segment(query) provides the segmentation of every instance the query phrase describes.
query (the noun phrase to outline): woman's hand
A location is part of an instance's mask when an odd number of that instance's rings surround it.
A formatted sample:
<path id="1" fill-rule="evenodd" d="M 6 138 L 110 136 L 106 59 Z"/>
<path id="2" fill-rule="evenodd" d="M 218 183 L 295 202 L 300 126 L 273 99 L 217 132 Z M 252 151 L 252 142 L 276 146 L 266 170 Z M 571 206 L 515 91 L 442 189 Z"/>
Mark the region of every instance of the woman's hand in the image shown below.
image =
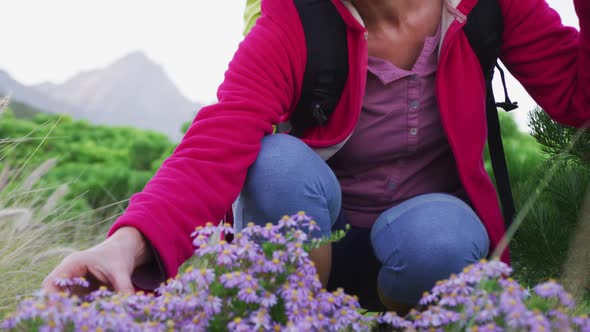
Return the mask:
<path id="1" fill-rule="evenodd" d="M 98 289 L 102 285 L 116 292 L 134 292 L 134 288 L 131 282 L 131 275 L 135 268 L 147 262 L 152 258 L 142 235 L 137 229 L 130 227 L 123 227 L 103 242 L 89 249 L 71 254 L 64 259 L 45 279 L 42 284 L 43 289 L 48 292 L 58 292 L 64 290 L 53 282 L 57 278 L 69 278 L 84 277 L 91 285 L 85 289 L 77 288 L 72 291 L 78 295 L 84 295 Z"/>

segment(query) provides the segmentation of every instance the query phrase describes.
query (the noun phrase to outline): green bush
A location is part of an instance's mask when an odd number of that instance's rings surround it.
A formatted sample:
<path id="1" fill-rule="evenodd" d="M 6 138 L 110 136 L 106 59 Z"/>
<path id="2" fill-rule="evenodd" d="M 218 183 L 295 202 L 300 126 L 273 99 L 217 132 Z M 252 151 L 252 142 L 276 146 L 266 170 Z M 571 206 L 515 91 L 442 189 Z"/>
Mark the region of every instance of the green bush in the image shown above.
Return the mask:
<path id="1" fill-rule="evenodd" d="M 560 125 L 551 120 L 541 109 L 535 109 L 530 114 L 530 125 L 534 139 L 538 142 L 546 158 L 541 167 L 529 170 L 531 175 L 526 181 L 518 183 L 515 187 L 515 197 L 517 208 L 522 208 L 527 201 L 538 195 L 531 210 L 526 216 L 511 245 L 516 277 L 528 286 L 549 278 L 562 278 L 566 261 L 570 252 L 572 240 L 580 226 L 580 215 L 590 184 L 590 166 L 587 155 L 590 150 L 590 136 L 587 131 L 581 132 L 577 129 Z M 549 180 L 547 187 L 543 190 L 538 186 L 545 180 Z M 578 250 L 578 254 L 587 255 L 588 249 Z"/>
<path id="2" fill-rule="evenodd" d="M 57 165 L 40 180 L 36 188 L 49 188 L 68 183 L 71 191 L 65 196 L 64 200 L 78 199 L 81 194 L 86 203 L 78 206 L 86 206 L 92 209 L 114 204 L 110 210 L 121 211 L 126 205 L 126 200 L 133 194 L 141 190 L 157 169 L 153 167 L 154 163 L 162 161 L 174 149 L 174 145 L 164 134 L 127 127 L 111 127 L 100 125 L 96 126 L 84 121 L 73 121 L 70 117 L 37 112 L 31 120 L 16 118 L 7 112 L 0 120 L 0 152 L 5 162 L 9 162 L 15 168 L 40 165 L 47 159 L 52 158 L 57 160 Z"/>

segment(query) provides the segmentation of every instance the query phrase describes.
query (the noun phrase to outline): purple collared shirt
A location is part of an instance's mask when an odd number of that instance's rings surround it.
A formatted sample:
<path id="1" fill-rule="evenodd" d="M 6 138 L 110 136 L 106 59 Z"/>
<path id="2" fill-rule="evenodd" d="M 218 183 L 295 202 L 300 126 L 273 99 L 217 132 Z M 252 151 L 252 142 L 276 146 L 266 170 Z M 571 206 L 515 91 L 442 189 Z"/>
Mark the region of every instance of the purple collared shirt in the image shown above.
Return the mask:
<path id="1" fill-rule="evenodd" d="M 435 35 L 426 39 L 423 49 L 413 68 L 409 71 L 398 68 L 389 61 L 369 56 L 367 83 L 362 112 L 354 132 L 348 141 L 328 162 L 339 180 L 342 190 L 342 207 L 350 224 L 359 227 L 370 227 L 381 213 L 405 200 L 424 193 L 444 192 L 454 194 L 462 198 L 463 194 L 453 154 L 450 148 L 441 123 L 435 92 L 435 80 L 437 68 L 437 48 L 440 37 L 440 27 Z"/>

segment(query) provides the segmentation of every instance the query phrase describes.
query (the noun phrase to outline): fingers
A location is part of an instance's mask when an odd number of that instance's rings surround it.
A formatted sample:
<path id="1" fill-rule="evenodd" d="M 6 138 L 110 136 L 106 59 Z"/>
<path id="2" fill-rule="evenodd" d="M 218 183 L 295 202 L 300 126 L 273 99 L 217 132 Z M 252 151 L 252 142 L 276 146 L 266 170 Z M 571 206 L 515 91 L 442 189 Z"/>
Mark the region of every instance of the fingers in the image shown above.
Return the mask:
<path id="1" fill-rule="evenodd" d="M 130 277 L 131 271 L 125 267 L 115 263 L 104 266 L 104 255 L 96 255 L 94 252 L 88 251 L 71 254 L 67 257 L 46 277 L 42 283 L 42 288 L 47 292 L 58 292 L 67 290 L 55 284 L 55 278 L 70 279 L 84 277 L 89 283 L 89 288 L 83 288 L 78 286 L 66 288 L 70 293 L 81 296 L 88 294 L 97 289 L 103 285 L 116 292 L 129 293 L 134 293 L 134 288 L 131 282 Z"/>
<path id="2" fill-rule="evenodd" d="M 54 293 L 59 292 L 61 291 L 60 287 L 56 286 L 53 282 L 54 277 L 51 275 L 50 275 L 46 277 L 42 283 L 42 288 L 45 292 L 50 293 Z"/>
<path id="3" fill-rule="evenodd" d="M 115 292 L 124 293 L 134 293 L 135 291 L 130 279 L 130 276 L 124 273 L 119 273 L 114 276 L 113 285 Z"/>
<path id="4" fill-rule="evenodd" d="M 65 278 L 69 279 L 77 277 L 85 277 L 88 272 L 87 266 L 84 264 L 79 264 L 76 259 L 76 253 L 68 256 L 46 277 L 42 283 L 42 288 L 47 292 L 59 292 L 64 290 L 61 287 L 55 284 L 55 279 L 60 278 Z"/>

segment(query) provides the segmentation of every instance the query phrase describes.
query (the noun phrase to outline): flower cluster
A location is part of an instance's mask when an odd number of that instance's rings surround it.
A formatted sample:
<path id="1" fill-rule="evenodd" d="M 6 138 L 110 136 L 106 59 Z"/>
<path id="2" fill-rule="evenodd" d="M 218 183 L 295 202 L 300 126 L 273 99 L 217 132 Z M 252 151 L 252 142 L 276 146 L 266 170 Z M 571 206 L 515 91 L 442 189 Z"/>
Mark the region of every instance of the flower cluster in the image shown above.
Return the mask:
<path id="1" fill-rule="evenodd" d="M 413 309 L 406 317 L 400 317 L 394 313 L 388 313 L 378 318 L 380 322 L 401 330 L 408 329 L 422 331 L 434 330 L 441 331 L 487 331 L 491 332 L 502 331 L 590 331 L 590 320 L 587 315 L 574 316 L 576 304 L 572 296 L 565 291 L 563 287 L 553 280 L 536 286 L 532 292 L 525 289 L 514 280 L 510 278 L 511 270 L 507 265 L 497 261 L 488 262 L 484 261 L 467 267 L 461 274 L 452 276 L 448 279 L 437 283 L 431 292 L 425 293 L 420 301 L 420 305 L 428 309 L 420 312 Z"/>
<path id="2" fill-rule="evenodd" d="M 16 313 L 1 322 L 0 329 L 20 331 L 206 331 L 338 331 L 345 329 L 360 331 L 369 329 L 369 318 L 360 314 L 357 298 L 345 294 L 342 289 L 330 293 L 321 287 L 314 264 L 309 258 L 308 251 L 315 241 L 309 239 L 311 233 L 319 226 L 305 214 L 301 213 L 290 217 L 286 216 L 275 225 L 269 224 L 263 227 L 250 224 L 241 232 L 234 234 L 233 228 L 228 224 L 215 227 L 211 224 L 197 228 L 193 234 L 195 250 L 195 263 L 189 266 L 175 278 L 168 281 L 156 290 L 156 294 L 115 294 L 103 288 L 82 298 L 64 292 L 59 294 L 39 292 L 35 298 L 23 301 Z M 65 279 L 55 280 L 56 284 L 66 289 L 73 287 L 87 287 L 88 283 L 82 278 L 71 280 Z M 225 235 L 233 234 L 234 240 L 230 243 L 219 239 L 220 232 Z"/>
<path id="3" fill-rule="evenodd" d="M 339 232 L 329 239 L 310 239 L 311 233 L 317 230 L 317 224 L 305 214 L 301 213 L 290 217 L 286 216 L 275 225 L 258 226 L 250 223 L 240 234 L 227 224 L 216 227 L 210 224 L 196 229 L 192 235 L 196 253 L 180 274 L 160 286 L 155 293 L 116 294 L 103 287 L 83 297 L 73 295 L 72 290 L 89 285 L 83 278 L 54 280 L 56 284 L 67 291 L 60 293 L 46 293 L 39 291 L 33 298 L 22 301 L 16 312 L 0 323 L 0 330 L 17 331 L 283 331 L 366 331 L 378 324 L 400 331 L 590 331 L 590 317 L 576 313 L 576 302 L 555 280 L 544 283 L 529 291 L 510 278 L 511 270 L 507 265 L 496 261 L 488 262 L 483 261 L 468 267 L 461 273 L 439 282 L 420 301 L 421 311 L 413 310 L 403 317 L 391 312 L 378 316 L 361 315 L 356 297 L 347 295 L 341 288 L 331 293 L 322 288 L 314 264 L 309 258 L 309 250 L 329 241 L 337 240 L 344 235 Z M 221 239 L 233 235 L 233 241 L 227 242 Z"/>

